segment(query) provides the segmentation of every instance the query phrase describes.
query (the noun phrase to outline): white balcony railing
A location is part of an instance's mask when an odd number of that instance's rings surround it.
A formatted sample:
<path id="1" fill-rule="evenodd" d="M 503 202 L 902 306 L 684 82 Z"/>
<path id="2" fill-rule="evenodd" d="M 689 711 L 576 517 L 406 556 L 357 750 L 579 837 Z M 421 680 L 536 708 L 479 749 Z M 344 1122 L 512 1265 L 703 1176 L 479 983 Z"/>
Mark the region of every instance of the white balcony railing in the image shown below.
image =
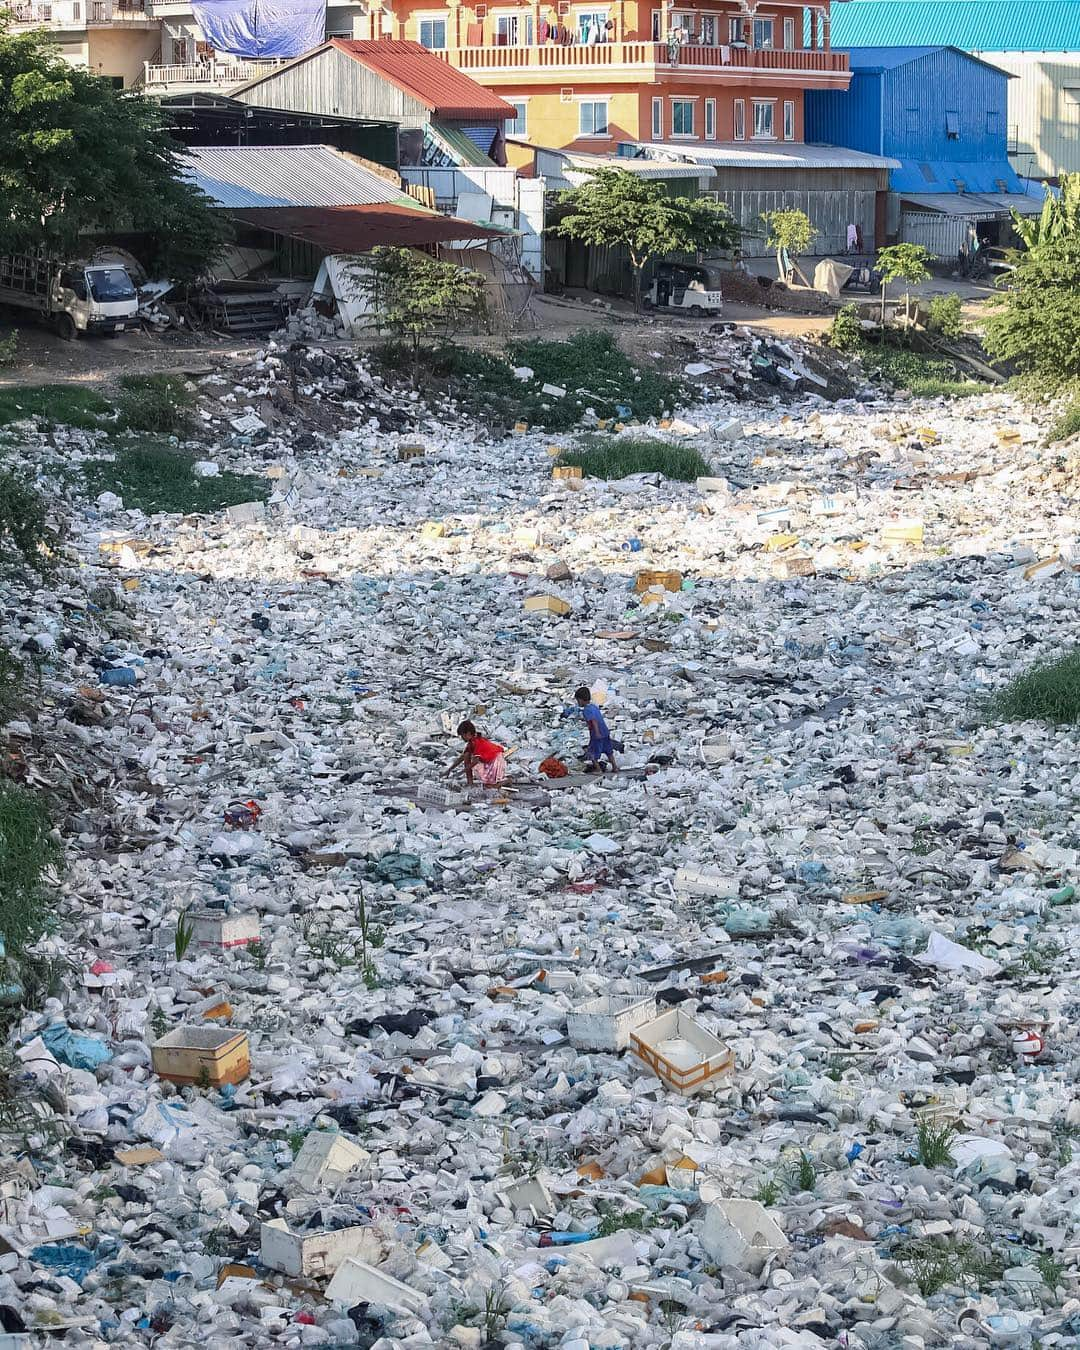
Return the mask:
<path id="1" fill-rule="evenodd" d="M 280 60 L 260 61 L 228 61 L 202 62 L 178 65 L 145 64 L 145 87 L 149 90 L 171 87 L 225 87 L 238 85 L 274 70 L 284 63 Z"/>
<path id="2" fill-rule="evenodd" d="M 109 0 L 9 0 L 0 6 L 10 14 L 15 25 L 43 26 L 53 30 L 84 28 L 87 24 L 106 25 L 128 22 L 148 23 L 151 19 L 145 4 L 135 0 L 122 4 Z"/>

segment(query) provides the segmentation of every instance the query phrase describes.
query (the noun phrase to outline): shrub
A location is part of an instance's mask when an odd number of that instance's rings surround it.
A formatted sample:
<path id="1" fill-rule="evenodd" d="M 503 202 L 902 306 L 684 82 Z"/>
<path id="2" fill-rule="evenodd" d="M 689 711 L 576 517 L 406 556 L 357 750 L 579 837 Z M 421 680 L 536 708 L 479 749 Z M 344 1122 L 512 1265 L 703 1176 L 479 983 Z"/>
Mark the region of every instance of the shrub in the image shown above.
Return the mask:
<path id="1" fill-rule="evenodd" d="M 587 477 L 602 479 L 617 479 L 640 473 L 659 473 L 668 478 L 680 481 L 692 481 L 709 474 L 709 466 L 699 452 L 689 447 L 673 445 L 656 438 L 643 438 L 589 436 L 584 438 L 580 448 L 565 451 L 559 458 L 560 464 L 580 466 Z"/>
<path id="2" fill-rule="evenodd" d="M 1030 720 L 1065 725 L 1080 723 L 1080 647 L 1074 647 L 1071 651 L 1053 661 L 1036 663 L 1029 671 L 1013 680 L 990 699 L 987 710 L 995 720 L 1014 722 Z"/>
<path id="3" fill-rule="evenodd" d="M 864 337 L 861 325 L 858 306 L 854 303 L 849 303 L 841 308 L 835 315 L 824 340 L 828 346 L 838 351 L 852 353 L 859 351 L 862 346 Z"/>
<path id="4" fill-rule="evenodd" d="M 0 564 L 24 564 L 42 573 L 48 571 L 51 564 L 51 555 L 59 541 L 58 533 L 49 523 L 45 499 L 34 487 L 17 474 L 9 470 L 0 469 Z"/>
<path id="5" fill-rule="evenodd" d="M 1080 433 L 1080 398 L 1073 397 L 1062 409 L 1051 423 L 1047 431 L 1047 441 L 1051 442 L 1069 439 Z"/>
<path id="6" fill-rule="evenodd" d="M 52 822 L 42 800 L 22 787 L 0 783 L 0 928 L 10 949 L 16 954 L 34 942 L 53 926 L 53 902 L 46 885 L 46 875 L 60 865 L 61 851 L 52 834 Z"/>
<path id="7" fill-rule="evenodd" d="M 994 311 L 985 322 L 984 345 L 993 359 L 1014 362 L 1022 372 L 1033 372 L 1060 385 L 1080 374 L 1080 238 L 1068 237 L 1041 244 L 1037 251 L 1021 255 L 1008 278 L 1009 289 L 994 301 Z"/>
<path id="8" fill-rule="evenodd" d="M 962 302 L 959 295 L 951 294 L 946 296 L 934 296 L 929 301 L 926 327 L 931 331 L 939 334 L 944 338 L 950 340 L 961 338 L 965 330 L 962 314 Z"/>
<path id="9" fill-rule="evenodd" d="M 16 365 L 18 358 L 18 330 L 12 330 L 10 333 L 0 339 L 0 367 L 10 367 Z"/>
<path id="10" fill-rule="evenodd" d="M 916 1155 L 918 1162 L 926 1167 L 939 1167 L 950 1166 L 954 1164 L 951 1146 L 956 1133 L 954 1125 L 950 1123 L 945 1123 L 939 1126 L 930 1121 L 920 1120 L 917 1126 Z"/>

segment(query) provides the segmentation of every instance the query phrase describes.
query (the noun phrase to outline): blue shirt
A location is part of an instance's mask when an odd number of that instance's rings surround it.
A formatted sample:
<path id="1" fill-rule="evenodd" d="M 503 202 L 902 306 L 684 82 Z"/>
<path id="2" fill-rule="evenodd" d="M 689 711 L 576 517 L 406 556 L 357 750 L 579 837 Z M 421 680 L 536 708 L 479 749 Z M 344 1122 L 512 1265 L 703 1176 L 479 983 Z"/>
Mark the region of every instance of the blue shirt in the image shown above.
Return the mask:
<path id="1" fill-rule="evenodd" d="M 590 739 L 604 740 L 610 736 L 609 730 L 599 708 L 594 702 L 590 702 L 581 709 L 581 714 L 589 729 Z"/>

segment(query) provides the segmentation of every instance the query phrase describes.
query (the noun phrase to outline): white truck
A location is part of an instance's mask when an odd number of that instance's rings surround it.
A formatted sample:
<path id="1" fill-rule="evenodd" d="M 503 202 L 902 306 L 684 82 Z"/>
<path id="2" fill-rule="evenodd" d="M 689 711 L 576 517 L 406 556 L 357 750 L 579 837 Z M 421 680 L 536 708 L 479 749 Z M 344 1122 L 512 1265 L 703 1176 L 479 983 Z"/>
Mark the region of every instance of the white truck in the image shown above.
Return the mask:
<path id="1" fill-rule="evenodd" d="M 125 267 L 118 263 L 64 262 L 27 254 L 0 255 L 0 304 L 32 311 L 53 325 L 62 338 L 72 340 L 82 334 L 115 334 L 137 325 L 138 299 L 136 289 Z"/>

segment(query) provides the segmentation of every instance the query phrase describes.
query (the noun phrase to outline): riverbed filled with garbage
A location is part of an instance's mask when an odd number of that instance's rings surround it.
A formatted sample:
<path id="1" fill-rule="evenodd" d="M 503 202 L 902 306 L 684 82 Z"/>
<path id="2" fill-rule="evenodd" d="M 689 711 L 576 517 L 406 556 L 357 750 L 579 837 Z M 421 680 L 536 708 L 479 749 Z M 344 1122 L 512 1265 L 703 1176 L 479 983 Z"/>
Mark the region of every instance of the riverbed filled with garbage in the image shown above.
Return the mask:
<path id="1" fill-rule="evenodd" d="M 574 473 L 574 434 L 518 429 L 495 437 L 453 405 L 407 400 L 362 360 L 309 352 L 301 369 L 281 347 L 198 380 L 194 478 L 247 473 L 266 489 L 221 511 L 146 515 L 114 492 L 80 493 L 79 466 L 106 453 L 106 432 L 16 422 L 2 432 L 8 455 L 35 474 L 70 516 L 63 569 L 32 600 L 8 595 L 2 635 L 42 661 L 40 705 L 8 727 L 8 753 L 24 783 L 66 800 L 56 929 L 37 949 L 67 965 L 51 999 L 9 1021 L 0 1128 L 0 1344 L 608 1348 L 1060 1346 L 1080 1345 L 1080 1238 L 1077 737 L 1073 729 L 994 716 L 989 705 L 1010 680 L 1076 643 L 1079 553 L 1074 460 L 1008 392 L 920 402 L 854 378 L 850 396 L 826 403 L 810 352 L 774 353 L 768 387 L 747 399 L 754 344 L 731 334 L 702 341 L 694 394 L 643 429 L 582 410 L 582 426 L 611 445 L 642 435 L 700 455 L 709 470 L 684 483 L 648 471 L 613 480 Z M 586 686 L 619 743 L 618 773 L 584 773 L 576 688 Z M 506 781 L 471 789 L 454 763 L 465 718 L 506 751 Z"/>

